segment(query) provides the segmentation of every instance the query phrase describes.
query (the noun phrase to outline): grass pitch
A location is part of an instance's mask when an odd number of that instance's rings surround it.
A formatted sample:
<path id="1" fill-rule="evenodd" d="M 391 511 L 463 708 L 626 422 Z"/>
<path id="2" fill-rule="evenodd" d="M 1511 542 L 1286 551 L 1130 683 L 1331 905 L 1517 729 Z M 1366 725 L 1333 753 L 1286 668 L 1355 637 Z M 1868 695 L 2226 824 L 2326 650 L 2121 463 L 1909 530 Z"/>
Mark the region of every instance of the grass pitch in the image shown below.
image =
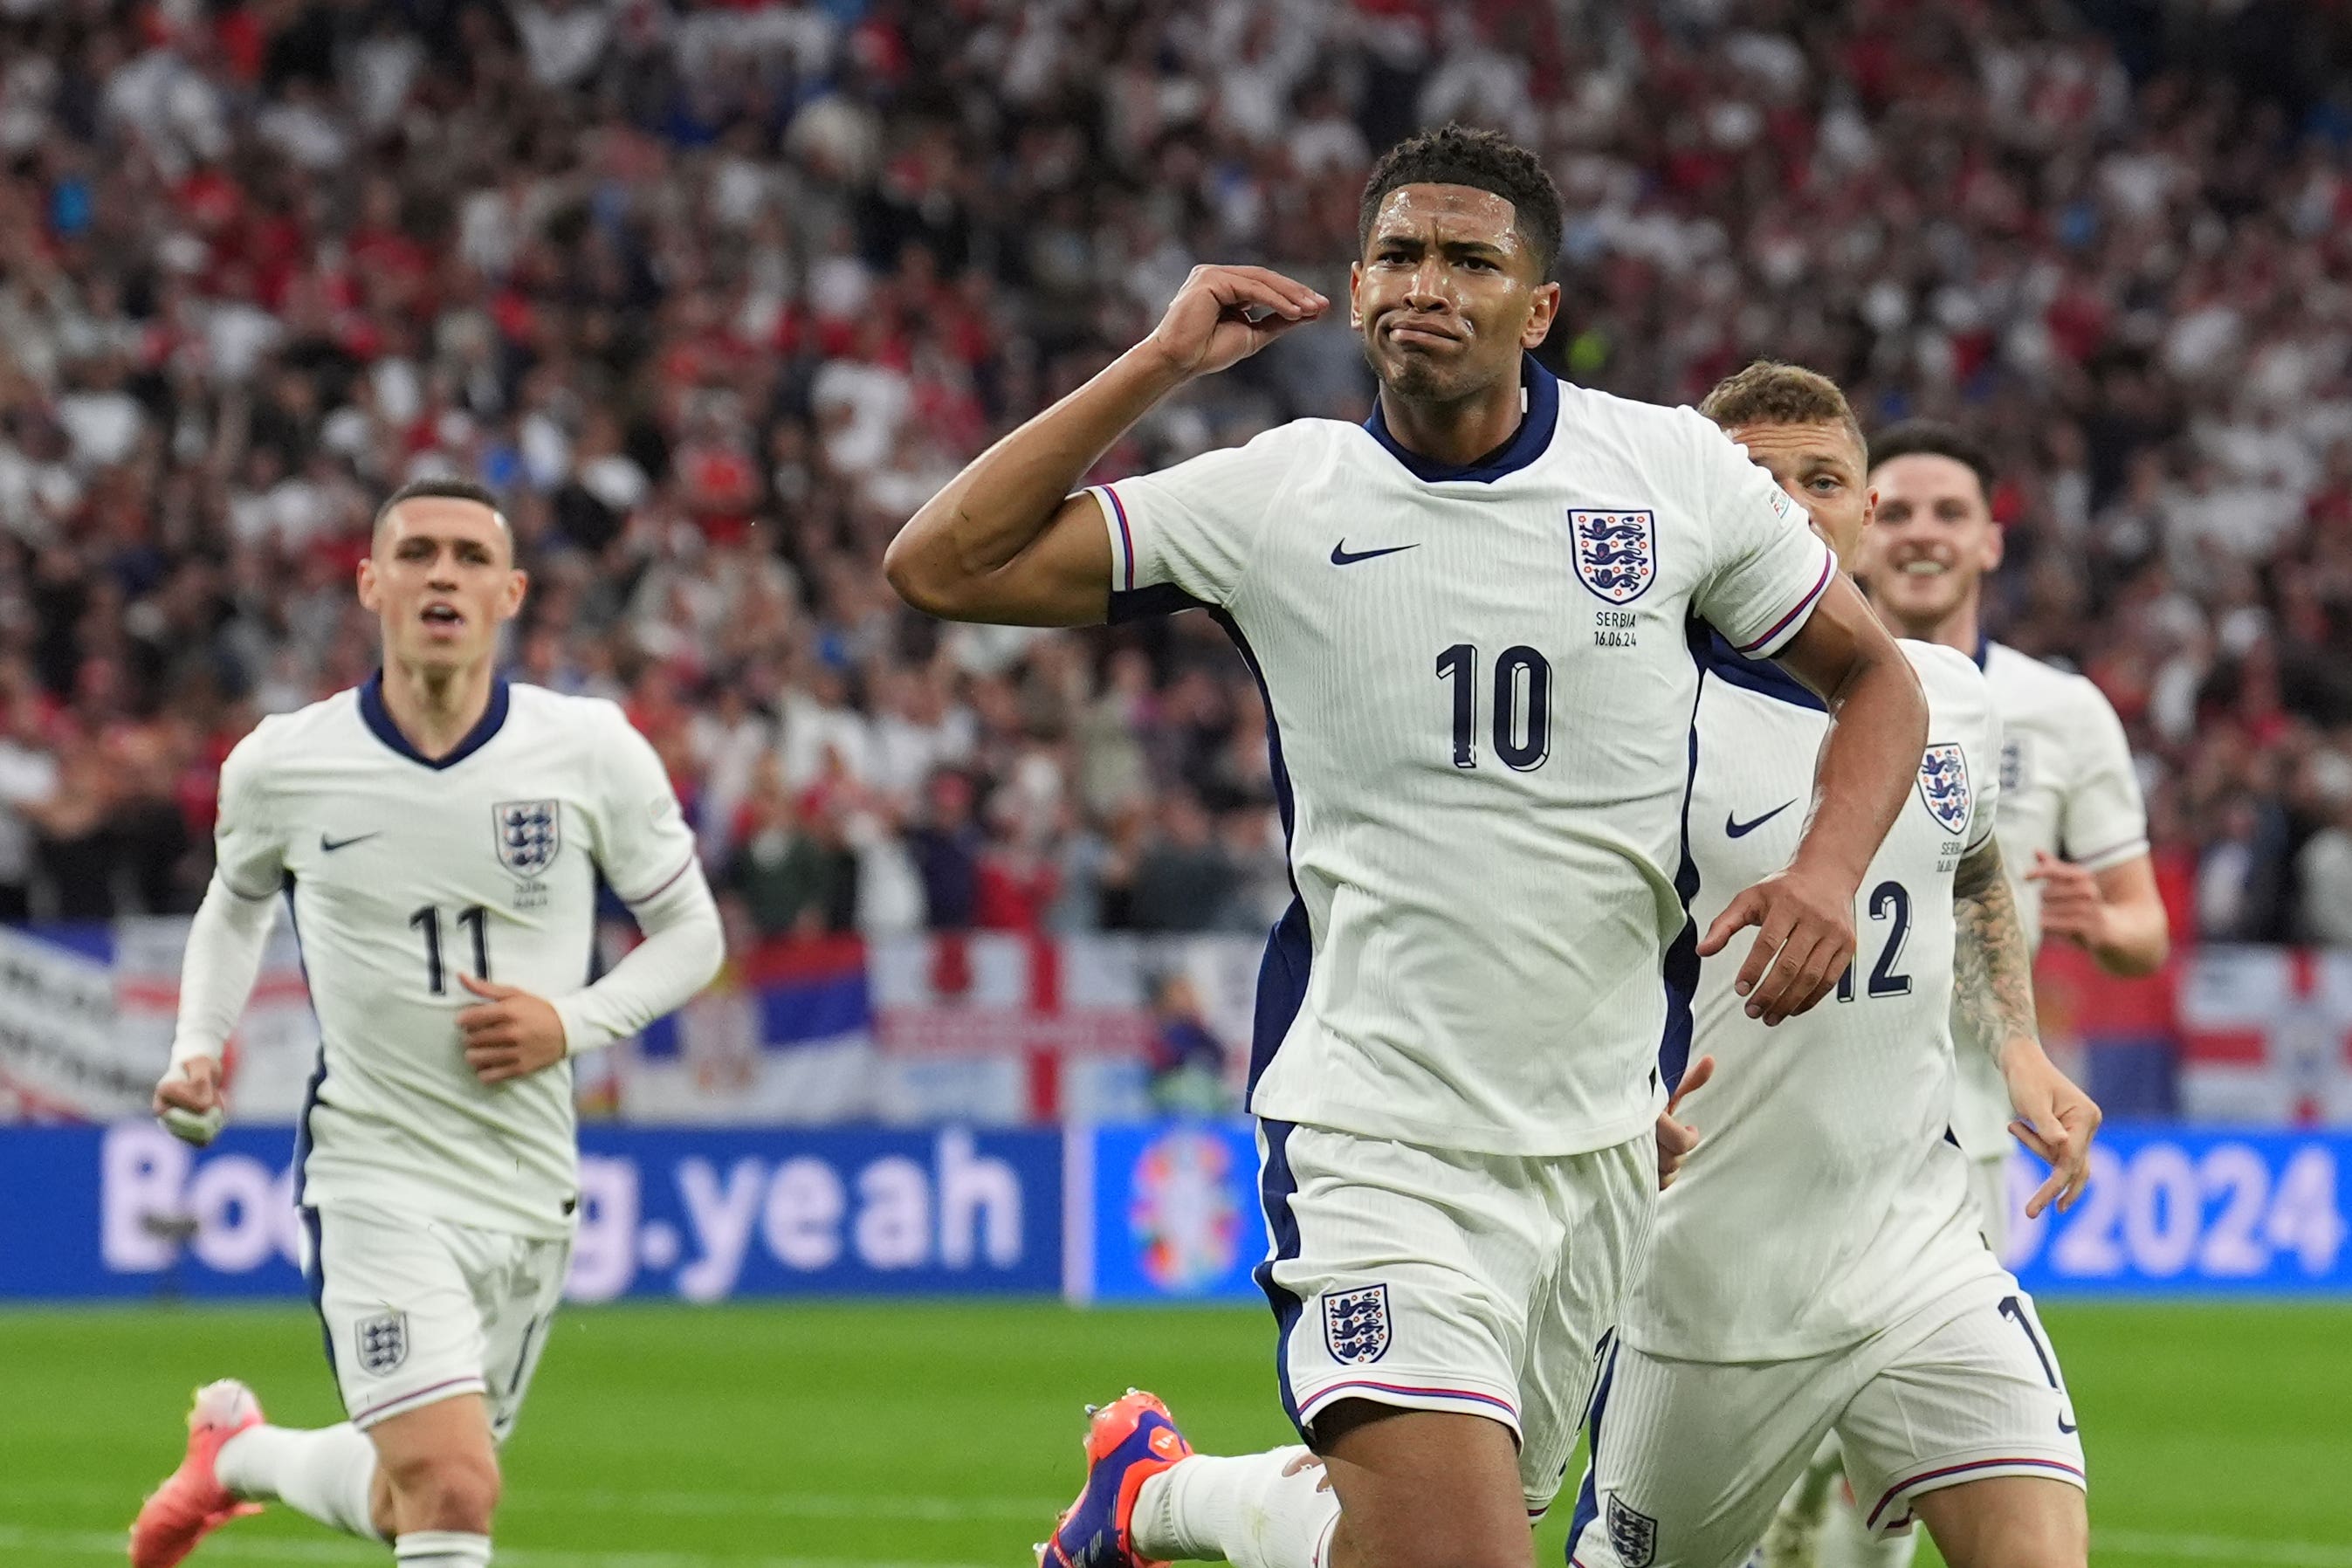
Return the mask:
<path id="1" fill-rule="evenodd" d="M 1055 1303 L 582 1308 L 563 1315 L 508 1458 L 499 1562 L 523 1568 L 1016 1568 L 1076 1487 L 1081 1401 L 1137 1384 L 1163 1393 L 1198 1447 L 1233 1453 L 1289 1440 L 1271 1387 L 1271 1323 L 1244 1310 L 1073 1311 Z M 2297 1568 L 2352 1568 L 2352 1306 L 2081 1307 L 2054 1302 L 2044 1314 L 2063 1357 L 2091 1458 L 2095 1563 L 2108 1568 L 2224 1563 Z M 233 1373 L 253 1383 L 277 1422 L 323 1425 L 340 1415 L 307 1310 L 157 1308 L 0 1312 L 0 1562 L 47 1568 L 121 1561 L 122 1534 L 142 1492 L 176 1463 L 186 1392 L 200 1380 Z M 383 1563 L 389 1553 L 334 1537 L 280 1508 L 217 1534 L 191 1565 Z M 1539 1537 L 1538 1563 L 1558 1564 L 1568 1509 L 1559 1507 Z"/>

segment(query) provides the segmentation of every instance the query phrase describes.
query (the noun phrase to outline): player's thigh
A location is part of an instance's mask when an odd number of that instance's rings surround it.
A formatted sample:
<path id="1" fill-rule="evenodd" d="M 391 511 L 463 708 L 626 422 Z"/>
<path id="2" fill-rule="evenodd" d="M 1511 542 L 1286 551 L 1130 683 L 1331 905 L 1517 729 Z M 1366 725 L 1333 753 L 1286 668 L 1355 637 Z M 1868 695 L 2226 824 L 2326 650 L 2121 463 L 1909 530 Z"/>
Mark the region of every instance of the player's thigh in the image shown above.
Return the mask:
<path id="1" fill-rule="evenodd" d="M 347 1413 L 362 1430 L 430 1403 L 486 1392 L 483 1316 L 449 1227 L 430 1220 L 367 1206 L 341 1205 L 302 1211 L 310 1239 L 308 1267 L 314 1304 L 321 1319 L 331 1360 Z"/>
<path id="2" fill-rule="evenodd" d="M 1916 1334 L 1902 1324 L 1884 1334 L 1885 1357 L 1855 1391 L 1838 1424 L 1861 1521 L 1868 1531 L 1888 1533 L 1914 1516 L 1927 1495 L 2004 1476 L 2052 1481 L 2079 1491 L 2085 1484 L 2083 1449 L 2056 1353 L 2026 1293 L 2007 1279 L 1969 1291 L 1940 1323 L 1924 1317 Z"/>
<path id="3" fill-rule="evenodd" d="M 1308 1127 L 1262 1126 L 1269 1225 L 1276 1248 L 1259 1272 L 1280 1324 L 1279 1370 L 1286 1405 L 1312 1445 L 1320 1412 L 1342 1399 L 1483 1417 L 1517 1435 L 1531 1304 L 1555 1249 L 1541 1197 L 1489 1161 Z"/>
<path id="4" fill-rule="evenodd" d="M 2088 1560 L 2087 1501 L 2082 1489 L 2063 1481 L 2023 1475 L 2000 1475 L 1923 1494 L 1913 1500 L 1913 1510 L 1930 1533 L 1949 1568 L 2084 1568 Z"/>
<path id="5" fill-rule="evenodd" d="M 1782 1363 L 1721 1364 L 1666 1360 L 1621 1345 L 1612 1352 L 1590 1417 L 1590 1452 L 1569 1534 L 1570 1562 L 1577 1568 L 1727 1568 L 1743 1562 L 1834 1420 L 1849 1383 L 1837 1355 Z"/>
<path id="6" fill-rule="evenodd" d="M 1340 1519 L 1333 1536 L 1329 1568 L 1528 1568 L 1533 1561 L 1532 1537 L 1521 1507 L 1517 1448 L 1508 1428 L 1486 1417 L 1444 1411 L 1402 1408 L 1345 1398 L 1326 1407 L 1318 1426 L 1326 1468 L 1340 1503 Z"/>
<path id="7" fill-rule="evenodd" d="M 1616 1147 L 1563 1159 L 1537 1162 L 1549 1190 L 1561 1239 L 1553 1271 L 1533 1303 L 1526 1361 L 1522 1369 L 1521 1476 L 1525 1504 L 1531 1519 L 1543 1517 L 1565 1479 L 1633 1270 L 1645 1252 L 1657 1202 L 1655 1133 L 1646 1131 Z"/>
<path id="8" fill-rule="evenodd" d="M 477 1233 L 466 1264 L 483 1318 L 485 1393 L 492 1437 L 501 1444 L 510 1436 L 550 1335 L 565 1281 L 571 1244 L 568 1240 L 544 1240 L 489 1233 Z"/>

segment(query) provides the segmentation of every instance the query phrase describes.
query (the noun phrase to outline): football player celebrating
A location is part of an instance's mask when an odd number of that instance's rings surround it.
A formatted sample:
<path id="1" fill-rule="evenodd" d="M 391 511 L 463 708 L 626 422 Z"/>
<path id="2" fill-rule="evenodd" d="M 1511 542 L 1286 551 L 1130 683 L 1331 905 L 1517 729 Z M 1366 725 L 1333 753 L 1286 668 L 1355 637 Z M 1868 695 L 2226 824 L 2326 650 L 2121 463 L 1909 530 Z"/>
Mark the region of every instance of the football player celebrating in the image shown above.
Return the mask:
<path id="1" fill-rule="evenodd" d="M 1559 198 L 1537 157 L 1496 135 L 1446 127 L 1391 150 L 1364 189 L 1348 308 L 1381 389 L 1365 426 L 1303 418 L 1155 474 L 1077 490 L 1101 453 L 1165 397 L 1325 312 L 1330 302 L 1298 282 L 1255 267 L 1197 268 L 1148 339 L 964 468 L 894 540 L 885 566 L 910 604 L 950 619 L 1062 626 L 1202 605 L 1222 620 L 1261 683 L 1297 900 L 1274 930 L 1261 973 L 1251 1079 L 1273 1253 L 1259 1273 L 1276 1314 L 1281 1399 L 1322 1468 L 1296 1448 L 1236 1458 L 1193 1457 L 1157 1398 L 1132 1393 L 1095 1415 L 1086 1489 L 1039 1552 L 1048 1568 L 1110 1568 L 1182 1556 L 1304 1568 L 1526 1568 L 1534 1555 L 1528 1521 L 1554 1497 L 1574 1444 L 1600 1348 L 1659 1199 L 1655 1120 L 1682 1062 L 1697 957 L 1759 926 L 1736 957 L 1742 1006 L 1766 1026 L 1813 1006 L 1852 955 L 1853 898 L 1864 867 L 1916 784 L 1926 711 L 1915 674 L 1790 500 L 1703 418 L 1567 385 L 1530 359 L 1559 306 Z M 1748 658 L 1779 659 L 1826 703 L 1826 741 L 1777 863 L 1727 904 L 1703 940 L 1688 916 L 1684 820 L 1697 674 L 1685 628 L 1699 614 Z"/>
<path id="2" fill-rule="evenodd" d="M 407 485 L 381 510 L 357 592 L 382 624 L 383 668 L 363 686 L 257 726 L 222 766 L 215 876 L 190 931 L 172 1063 L 154 1097 L 166 1125 L 193 1142 L 208 1141 L 222 1117 L 219 1058 L 255 979 L 281 889 L 289 893 L 322 1040 L 297 1137 L 295 1193 L 308 1237 L 306 1271 L 349 1422 L 318 1431 L 273 1428 L 241 1382 L 216 1381 L 197 1392 L 184 1463 L 142 1509 L 131 1535 L 133 1568 L 169 1568 L 228 1518 L 276 1500 L 351 1535 L 389 1542 L 402 1568 L 477 1568 L 489 1562 L 499 1445 L 512 1429 L 562 1293 L 578 1202 L 572 1058 L 636 1032 L 707 984 L 721 959 L 720 924 L 676 797 L 654 751 L 612 703 L 509 684 L 494 670 L 498 637 L 526 593 L 509 527 L 488 491 L 457 480 Z M 590 985 L 598 877 L 628 903 L 646 940 Z"/>
<path id="3" fill-rule="evenodd" d="M 1781 1499 L 1834 1435 L 1867 1530 L 1888 1537 L 1923 1519 L 1953 1568 L 2081 1568 L 2088 1556 L 2082 1449 L 2059 1368 L 2031 1300 L 1979 1236 L 1965 1153 L 1952 1137 L 1955 1016 L 1995 1042 L 2014 1133 L 2053 1166 L 2030 1207 L 2070 1206 L 2084 1183 L 2099 1111 L 2042 1054 L 2034 1026 L 2029 954 L 1995 838 L 2001 731 L 1985 679 L 1965 656 L 1931 643 L 1902 642 L 1928 697 L 1929 729 L 1910 798 L 1873 858 L 1857 896 L 1858 952 L 1826 1004 L 1773 1033 L 1747 1015 L 1730 963 L 1710 960 L 1699 976 L 1696 1041 L 1719 1066 L 1693 1104 L 1714 1128 L 1664 1197 L 1648 1263 L 1631 1295 L 1591 1416 L 1591 1457 L 1570 1532 L 1570 1562 L 1585 1568 L 1735 1568 L 1765 1532 Z M 1716 632 L 1705 639 L 1689 830 L 1700 919 L 1789 853 L 1828 715 L 1815 695 L 1773 668 L 1746 661 Z M 1724 382 L 1702 405 L 1852 561 L 1872 524 L 1863 438 L 1842 392 L 1811 371 L 1764 362 Z"/>

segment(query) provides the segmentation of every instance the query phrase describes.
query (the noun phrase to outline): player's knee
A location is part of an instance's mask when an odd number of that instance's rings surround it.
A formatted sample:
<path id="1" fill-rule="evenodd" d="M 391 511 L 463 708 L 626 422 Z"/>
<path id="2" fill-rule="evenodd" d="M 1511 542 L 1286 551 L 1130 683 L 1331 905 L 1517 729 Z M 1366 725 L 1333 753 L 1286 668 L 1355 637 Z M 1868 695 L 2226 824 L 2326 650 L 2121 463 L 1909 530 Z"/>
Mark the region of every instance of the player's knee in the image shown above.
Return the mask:
<path id="1" fill-rule="evenodd" d="M 1410 1521 L 1384 1520 L 1377 1540 L 1365 1540 L 1366 1531 L 1350 1531 L 1349 1517 L 1343 1513 L 1339 1528 L 1332 1561 L 1377 1563 L 1382 1568 L 1531 1568 L 1534 1558 L 1531 1534 L 1522 1522 L 1505 1528 L 1481 1528 L 1476 1520 L 1463 1516 L 1449 1521 L 1433 1513 Z"/>
<path id="2" fill-rule="evenodd" d="M 436 1455 L 413 1460 L 390 1473 L 399 1528 L 409 1531 L 440 1531 L 488 1534 L 499 1497 L 500 1479 L 494 1457 L 484 1455 Z"/>
<path id="3" fill-rule="evenodd" d="M 1979 1535 L 1965 1550 L 1945 1553 L 1956 1568 L 2086 1568 L 2088 1561 L 2087 1525 L 2080 1512 L 2046 1509 L 2010 1515 Z"/>

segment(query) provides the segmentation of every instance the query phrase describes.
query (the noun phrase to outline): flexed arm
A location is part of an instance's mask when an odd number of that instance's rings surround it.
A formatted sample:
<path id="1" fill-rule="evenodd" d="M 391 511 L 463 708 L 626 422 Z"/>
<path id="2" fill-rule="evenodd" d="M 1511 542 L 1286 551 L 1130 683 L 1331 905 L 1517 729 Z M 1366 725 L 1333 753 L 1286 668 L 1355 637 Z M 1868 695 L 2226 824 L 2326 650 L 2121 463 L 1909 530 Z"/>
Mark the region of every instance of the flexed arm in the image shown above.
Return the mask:
<path id="1" fill-rule="evenodd" d="M 942 618 L 998 624 L 1055 626 L 1091 624 L 1106 618 L 1112 583 L 1112 552 L 1097 501 L 1070 492 L 1102 454 L 1158 402 L 1196 376 L 1223 369 L 1328 309 L 1328 300 L 1304 285 L 1259 267 L 1194 268 L 1153 332 L 1076 390 L 995 443 L 915 513 L 887 548 L 883 567 L 892 586 L 908 605 Z"/>

